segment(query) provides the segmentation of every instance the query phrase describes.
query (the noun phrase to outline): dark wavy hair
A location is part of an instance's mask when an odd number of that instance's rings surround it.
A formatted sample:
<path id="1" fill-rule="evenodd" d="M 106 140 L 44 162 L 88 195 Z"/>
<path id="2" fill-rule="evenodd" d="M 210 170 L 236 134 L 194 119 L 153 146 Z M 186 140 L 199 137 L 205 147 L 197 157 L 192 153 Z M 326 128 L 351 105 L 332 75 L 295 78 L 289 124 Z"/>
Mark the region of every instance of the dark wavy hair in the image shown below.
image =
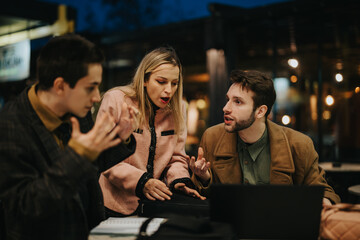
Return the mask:
<path id="1" fill-rule="evenodd" d="M 104 61 L 104 56 L 102 52 L 95 44 L 80 36 L 75 34 L 68 34 L 52 38 L 42 49 L 37 60 L 37 77 L 39 84 L 39 89 L 46 90 L 52 87 L 54 80 L 58 77 L 62 77 L 70 86 L 72 88 L 76 85 L 77 81 L 88 74 L 88 68 L 89 64 L 97 63 L 102 64 Z"/>
<path id="2" fill-rule="evenodd" d="M 244 88 L 250 90 L 254 93 L 253 99 L 254 103 L 254 110 L 262 105 L 266 105 L 268 109 L 267 108 L 266 116 L 270 115 L 271 110 L 276 98 L 276 94 L 273 82 L 271 78 L 264 74 L 258 71 L 254 70 L 233 70 L 230 75 L 230 79 L 232 83 L 239 84 Z"/>

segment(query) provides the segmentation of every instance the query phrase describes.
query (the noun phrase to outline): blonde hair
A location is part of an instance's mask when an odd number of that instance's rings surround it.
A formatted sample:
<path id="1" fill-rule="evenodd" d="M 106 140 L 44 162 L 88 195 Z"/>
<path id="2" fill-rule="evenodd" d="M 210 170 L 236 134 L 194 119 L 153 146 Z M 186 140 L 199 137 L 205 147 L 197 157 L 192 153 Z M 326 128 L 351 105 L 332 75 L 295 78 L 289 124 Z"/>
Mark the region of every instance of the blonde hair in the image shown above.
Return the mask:
<path id="1" fill-rule="evenodd" d="M 132 82 L 128 86 L 133 91 L 127 91 L 125 90 L 129 88 L 123 88 L 125 91 L 125 94 L 131 98 L 135 98 L 138 103 L 139 110 L 141 114 L 139 120 L 140 126 L 144 124 L 148 124 L 146 121 L 146 116 L 149 116 L 150 120 L 153 116 L 154 112 L 153 107 L 145 89 L 144 83 L 149 80 L 151 73 L 158 67 L 163 64 L 171 64 L 175 66 L 179 67 L 179 76 L 178 87 L 176 91 L 170 101 L 168 105 L 166 110 L 171 111 L 172 113 L 175 124 L 175 129 L 178 134 L 183 131 L 185 126 L 183 113 L 182 109 L 183 87 L 182 67 L 179 59 L 175 51 L 172 47 L 161 47 L 153 50 L 144 56 L 144 57 L 137 68 Z"/>

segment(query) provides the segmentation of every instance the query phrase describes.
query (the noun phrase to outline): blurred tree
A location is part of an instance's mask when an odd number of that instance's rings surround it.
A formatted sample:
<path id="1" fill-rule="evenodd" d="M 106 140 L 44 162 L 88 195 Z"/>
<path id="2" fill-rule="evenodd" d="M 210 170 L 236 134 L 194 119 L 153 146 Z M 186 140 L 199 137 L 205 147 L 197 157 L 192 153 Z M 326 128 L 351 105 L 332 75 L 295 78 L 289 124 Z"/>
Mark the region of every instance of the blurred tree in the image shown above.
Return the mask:
<path id="1" fill-rule="evenodd" d="M 94 0 L 91 5 L 88 6 L 86 17 L 87 26 L 83 31 L 94 33 L 104 33 L 137 30 L 141 29 L 147 26 L 149 22 L 157 20 L 157 7 L 163 0 L 141 1 L 143 0 L 124 0 L 120 1 L 116 0 L 100 0 L 96 2 Z M 102 10 L 102 15 L 97 13 Z"/>

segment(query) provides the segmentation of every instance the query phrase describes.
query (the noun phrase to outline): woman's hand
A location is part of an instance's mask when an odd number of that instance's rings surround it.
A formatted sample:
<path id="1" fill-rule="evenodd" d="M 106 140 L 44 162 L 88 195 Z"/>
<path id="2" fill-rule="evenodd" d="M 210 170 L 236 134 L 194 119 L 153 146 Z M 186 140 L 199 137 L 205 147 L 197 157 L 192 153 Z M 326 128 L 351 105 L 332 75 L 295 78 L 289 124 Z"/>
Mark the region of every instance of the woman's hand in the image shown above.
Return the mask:
<path id="1" fill-rule="evenodd" d="M 118 135 L 122 141 L 124 141 L 129 138 L 133 131 L 137 129 L 139 125 L 138 118 L 139 114 L 140 114 L 138 110 L 136 108 L 129 106 L 124 102 L 122 105 L 121 112 L 121 117 L 120 122 L 116 125 L 121 127 L 118 131 Z"/>
<path id="2" fill-rule="evenodd" d="M 180 191 L 186 194 L 187 195 L 189 195 L 193 197 L 198 198 L 205 201 L 206 197 L 202 196 L 194 189 L 190 188 L 185 185 L 185 183 L 177 183 L 174 185 L 174 189 L 178 191 Z"/>
<path id="3" fill-rule="evenodd" d="M 145 184 L 143 191 L 144 195 L 150 200 L 159 200 L 163 201 L 172 199 L 170 197 L 172 194 L 168 187 L 167 187 L 165 183 L 157 179 L 151 178 Z"/>
<path id="4" fill-rule="evenodd" d="M 330 200 L 326 198 L 323 198 L 323 206 L 331 206 L 332 204 Z"/>

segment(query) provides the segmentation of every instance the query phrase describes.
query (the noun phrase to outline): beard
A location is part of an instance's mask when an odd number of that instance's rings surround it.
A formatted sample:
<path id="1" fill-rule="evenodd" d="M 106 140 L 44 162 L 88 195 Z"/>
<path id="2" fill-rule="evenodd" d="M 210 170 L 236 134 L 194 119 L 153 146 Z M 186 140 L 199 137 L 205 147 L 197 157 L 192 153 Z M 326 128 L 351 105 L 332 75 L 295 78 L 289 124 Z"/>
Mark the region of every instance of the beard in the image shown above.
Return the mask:
<path id="1" fill-rule="evenodd" d="M 241 130 L 243 130 L 249 128 L 255 121 L 255 111 L 253 111 L 248 119 L 245 120 L 235 121 L 235 125 L 234 127 L 228 126 L 225 125 L 225 130 L 230 133 L 237 132 Z"/>

